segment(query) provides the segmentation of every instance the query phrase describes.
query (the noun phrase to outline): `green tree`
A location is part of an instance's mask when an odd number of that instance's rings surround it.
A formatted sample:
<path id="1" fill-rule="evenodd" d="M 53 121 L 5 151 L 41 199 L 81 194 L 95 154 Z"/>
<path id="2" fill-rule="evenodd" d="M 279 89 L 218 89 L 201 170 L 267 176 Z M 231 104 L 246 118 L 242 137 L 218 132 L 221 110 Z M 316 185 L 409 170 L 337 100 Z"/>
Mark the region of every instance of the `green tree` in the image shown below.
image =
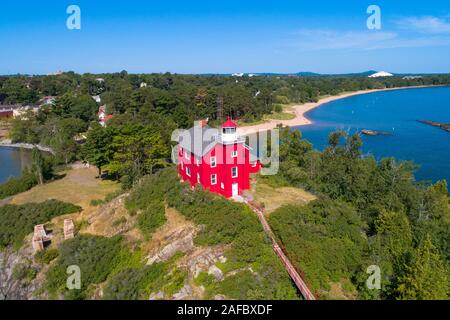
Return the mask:
<path id="1" fill-rule="evenodd" d="M 88 131 L 86 143 L 83 145 L 82 152 L 83 158 L 98 168 L 99 176 L 101 176 L 102 172 L 102 167 L 108 164 L 112 156 L 111 149 L 111 145 L 113 137 L 113 133 L 110 129 L 101 127 L 98 123 L 94 123 L 91 129 Z"/>
<path id="2" fill-rule="evenodd" d="M 406 272 L 399 280 L 397 291 L 398 295 L 397 299 L 410 300 L 427 300 L 448 299 L 449 281 L 448 273 L 440 256 L 435 250 L 430 237 L 427 237 L 421 245 L 416 249 L 415 259 L 412 264 L 406 267 Z"/>

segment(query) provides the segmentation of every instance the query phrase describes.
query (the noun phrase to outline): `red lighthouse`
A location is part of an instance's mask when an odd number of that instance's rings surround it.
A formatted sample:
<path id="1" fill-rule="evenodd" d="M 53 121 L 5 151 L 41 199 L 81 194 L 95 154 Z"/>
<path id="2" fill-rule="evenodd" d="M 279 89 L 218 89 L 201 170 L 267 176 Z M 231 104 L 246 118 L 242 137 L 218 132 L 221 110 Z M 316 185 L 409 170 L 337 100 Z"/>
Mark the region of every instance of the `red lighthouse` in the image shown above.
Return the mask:
<path id="1" fill-rule="evenodd" d="M 211 128 L 207 125 L 207 121 L 200 121 L 199 124 L 188 130 L 183 131 L 179 136 L 178 155 L 178 171 L 180 176 L 183 181 L 189 181 L 191 186 L 200 185 L 204 188 L 228 198 L 242 195 L 242 192 L 250 188 L 250 174 L 256 173 L 261 169 L 261 165 L 256 156 L 245 142 L 245 138 L 238 136 L 236 131 L 237 127 L 236 123 L 229 119 L 221 126 L 221 130 Z"/>

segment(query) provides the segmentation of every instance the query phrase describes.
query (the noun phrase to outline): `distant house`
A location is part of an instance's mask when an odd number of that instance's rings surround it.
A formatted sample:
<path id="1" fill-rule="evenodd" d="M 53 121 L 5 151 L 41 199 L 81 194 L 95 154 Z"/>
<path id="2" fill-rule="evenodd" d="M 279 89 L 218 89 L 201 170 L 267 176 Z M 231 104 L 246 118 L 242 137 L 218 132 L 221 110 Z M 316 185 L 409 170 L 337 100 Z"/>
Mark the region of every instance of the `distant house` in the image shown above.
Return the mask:
<path id="1" fill-rule="evenodd" d="M 406 80 L 412 80 L 424 78 L 421 76 L 406 76 L 401 79 Z"/>
<path id="2" fill-rule="evenodd" d="M 100 83 L 104 83 L 102 82 L 106 81 L 102 78 L 97 78 L 96 81 Z"/>
<path id="3" fill-rule="evenodd" d="M 233 73 L 232 76 L 235 77 L 243 77 L 244 75 L 244 73 Z"/>
<path id="4" fill-rule="evenodd" d="M 178 162 L 178 173 L 182 180 L 190 183 L 192 187 L 199 185 L 206 189 L 223 196 L 227 198 L 236 197 L 242 195 L 243 191 L 250 189 L 250 174 L 259 172 L 261 168 L 261 164 L 257 158 L 245 143 L 245 138 L 238 136 L 236 132 L 238 126 L 229 118 L 221 127 L 220 131 L 207 126 L 207 121 L 202 121 L 197 125 L 190 129 L 182 132 L 179 137 L 179 142 L 177 150 Z"/>
<path id="5" fill-rule="evenodd" d="M 8 106 L 0 106 L 0 118 L 12 118 L 14 113 L 12 108 Z"/>
<path id="6" fill-rule="evenodd" d="M 101 99 L 100 95 L 95 95 L 97 96 L 92 96 L 93 100 L 97 102 L 95 103 L 101 103 Z"/>
<path id="7" fill-rule="evenodd" d="M 99 120 L 99 124 L 103 127 L 106 127 L 107 122 L 114 117 L 112 115 L 108 115 L 106 111 L 106 105 L 104 105 L 99 107 L 99 112 L 98 110 L 97 115 Z"/>
<path id="8" fill-rule="evenodd" d="M 389 77 L 393 77 L 393 74 L 383 71 L 380 71 L 368 76 L 370 78 Z"/>
<path id="9" fill-rule="evenodd" d="M 46 96 L 42 98 L 39 102 L 39 106 L 43 106 L 52 105 L 55 103 L 56 97 L 52 96 Z"/>
<path id="10" fill-rule="evenodd" d="M 143 82 L 141 82 L 140 87 L 140 88 L 144 88 L 147 87 L 147 83 Z"/>
<path id="11" fill-rule="evenodd" d="M 13 111 L 13 117 L 16 118 L 20 118 L 24 120 L 28 120 L 27 119 L 25 116 L 26 113 L 30 111 L 36 113 L 38 112 L 40 107 L 38 106 L 20 106 L 19 108 L 15 108 Z"/>

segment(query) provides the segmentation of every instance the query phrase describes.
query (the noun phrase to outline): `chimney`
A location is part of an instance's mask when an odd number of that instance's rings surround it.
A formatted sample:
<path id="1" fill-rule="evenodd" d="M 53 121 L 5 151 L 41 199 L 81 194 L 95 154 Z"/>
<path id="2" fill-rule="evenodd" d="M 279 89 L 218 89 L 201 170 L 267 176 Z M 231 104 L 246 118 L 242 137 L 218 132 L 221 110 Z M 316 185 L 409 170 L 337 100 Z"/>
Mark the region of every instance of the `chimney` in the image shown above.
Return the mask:
<path id="1" fill-rule="evenodd" d="M 203 128 L 207 126 L 209 121 L 209 118 L 205 118 L 207 119 L 203 119 L 199 121 L 199 124 L 200 128 Z"/>

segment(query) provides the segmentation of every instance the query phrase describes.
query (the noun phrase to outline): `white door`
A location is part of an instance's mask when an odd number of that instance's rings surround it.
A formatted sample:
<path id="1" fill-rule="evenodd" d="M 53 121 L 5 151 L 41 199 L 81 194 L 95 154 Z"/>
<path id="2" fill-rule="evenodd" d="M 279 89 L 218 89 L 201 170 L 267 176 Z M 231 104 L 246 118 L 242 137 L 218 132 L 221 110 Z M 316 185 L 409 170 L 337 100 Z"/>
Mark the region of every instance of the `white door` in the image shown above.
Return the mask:
<path id="1" fill-rule="evenodd" d="M 239 192 L 238 185 L 238 183 L 234 183 L 233 185 L 232 183 L 232 194 L 233 198 L 234 196 L 238 196 Z"/>

